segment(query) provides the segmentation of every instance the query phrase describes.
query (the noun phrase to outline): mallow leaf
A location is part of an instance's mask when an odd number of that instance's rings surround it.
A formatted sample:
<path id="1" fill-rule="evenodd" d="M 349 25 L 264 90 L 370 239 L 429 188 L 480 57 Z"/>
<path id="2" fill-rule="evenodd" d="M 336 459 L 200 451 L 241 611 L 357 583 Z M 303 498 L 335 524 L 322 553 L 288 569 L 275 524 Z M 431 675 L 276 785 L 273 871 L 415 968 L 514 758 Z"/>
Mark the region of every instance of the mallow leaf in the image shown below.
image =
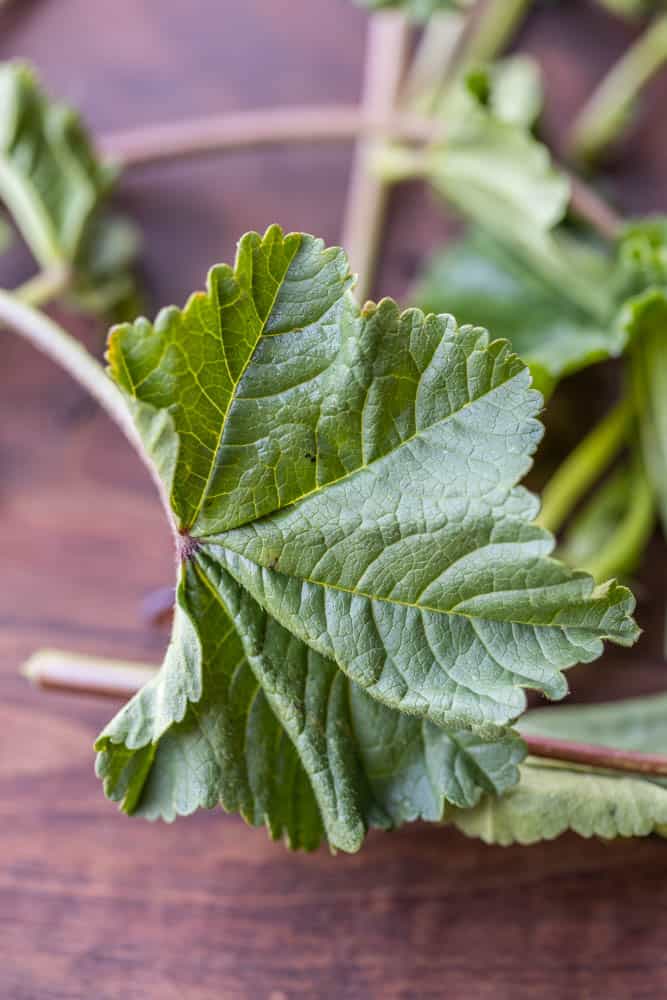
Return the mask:
<path id="1" fill-rule="evenodd" d="M 432 147 L 423 166 L 437 190 L 470 218 L 480 222 L 498 237 L 523 245 L 537 232 L 549 230 L 564 217 L 570 194 L 569 181 L 553 166 L 548 149 L 531 134 L 532 116 L 516 116 L 515 103 L 499 99 L 497 91 L 505 76 L 497 67 L 471 70 L 448 97 L 443 112 L 446 118 L 446 134 L 443 142 Z"/>
<path id="2" fill-rule="evenodd" d="M 511 732 L 491 741 L 471 732 L 448 733 L 429 722 L 398 713 L 374 701 L 329 661 L 282 628 L 224 571 L 216 570 L 216 589 L 211 588 L 195 563 L 185 567 L 178 595 L 175 636 L 164 667 L 100 737 L 98 765 L 108 796 L 121 801 L 125 810 L 152 819 L 169 819 L 221 803 L 225 809 L 239 812 L 253 825 L 265 823 L 273 837 L 283 837 L 292 848 L 315 849 L 325 833 L 331 847 L 352 851 L 358 849 L 369 826 L 387 828 L 414 819 L 441 820 L 446 801 L 463 807 L 476 804 L 484 792 L 500 793 L 518 780 L 517 766 L 525 754 L 523 742 Z M 176 690 L 172 655 L 178 648 L 196 657 L 183 671 L 201 677 L 199 690 Z M 145 744 L 145 726 L 164 732 L 157 741 Z M 197 702 L 188 702 L 188 696 L 197 693 Z M 172 712 L 180 721 L 169 724 Z M 123 746 L 112 743 L 122 735 Z"/>
<path id="3" fill-rule="evenodd" d="M 41 268 L 63 266 L 73 270 L 73 296 L 90 294 L 93 289 L 114 304 L 128 294 L 132 280 L 127 270 L 136 250 L 136 234 L 128 244 L 129 223 L 122 223 L 126 235 L 121 249 L 118 223 L 111 223 L 103 210 L 117 172 L 97 159 L 89 137 L 78 115 L 65 104 L 49 100 L 29 68 L 18 62 L 0 63 L 0 199 L 5 205 Z"/>
<path id="4" fill-rule="evenodd" d="M 601 360 L 621 354 L 627 341 L 624 331 L 615 324 L 601 322 L 596 316 L 572 303 L 546 281 L 543 275 L 481 230 L 473 228 L 466 238 L 440 251 L 428 264 L 416 287 L 413 298 L 416 305 L 428 312 L 452 312 L 460 322 L 477 324 L 510 341 L 513 350 L 529 365 L 535 386 L 547 396 L 560 378 Z"/>
<path id="5" fill-rule="evenodd" d="M 451 810 L 450 818 L 466 834 L 479 837 L 488 843 L 508 844 L 516 842 L 527 844 L 556 837 L 568 829 L 586 837 L 646 836 L 653 832 L 663 833 L 667 817 L 667 790 L 662 779 L 636 775 L 587 770 L 579 766 L 529 758 L 522 766 L 520 783 L 501 798 L 486 798 L 474 809 L 466 811 Z M 667 695 L 660 694 L 601 704 L 568 706 L 556 709 L 540 709 L 529 712 L 521 719 L 520 729 L 523 734 L 584 742 L 614 748 L 656 753 L 667 752 Z"/>
<path id="6" fill-rule="evenodd" d="M 555 838 L 569 830 L 582 836 L 609 839 L 620 837 L 638 837 L 661 832 L 667 821 L 667 788 L 643 778 L 605 772 L 584 772 L 532 758 L 521 766 L 520 782 L 501 798 L 487 797 L 471 810 L 452 811 L 450 818 L 463 833 L 482 839 L 487 844 L 530 844 Z"/>
<path id="7" fill-rule="evenodd" d="M 331 842 L 352 850 L 368 825 L 441 812 L 442 799 L 471 801 L 479 788 L 507 785 L 492 774 L 513 772 L 511 762 L 459 733 L 473 730 L 484 742 L 510 739 L 502 730 L 525 709 L 525 686 L 559 699 L 566 693 L 565 668 L 599 656 L 604 638 L 626 645 L 636 639 L 630 592 L 612 582 L 601 586 L 549 558 L 554 539 L 532 523 L 538 504 L 516 481 L 526 472 L 542 430 L 535 416 L 542 403 L 521 360 L 480 328 L 458 327 L 452 317 L 400 311 L 390 300 L 358 307 L 344 253 L 311 237 L 270 228 L 263 237 L 250 233 L 241 240 L 234 269 L 220 264 L 186 306 L 112 330 L 108 353 L 111 375 L 121 387 L 169 497 L 181 560 L 178 610 L 172 642 L 159 677 L 118 715 L 99 739 L 107 790 L 133 810 L 150 801 L 151 769 L 179 725 L 214 705 L 210 719 L 223 719 L 222 704 L 235 714 L 218 740 L 220 775 L 241 774 L 219 798 L 251 818 L 273 813 L 252 796 L 251 765 L 239 755 L 243 746 L 256 762 L 255 747 L 234 735 L 253 714 L 248 696 L 233 688 L 238 660 L 244 687 L 252 681 L 304 768 Z M 424 799 L 413 776 L 397 798 L 394 769 L 385 776 L 368 754 L 403 714 L 409 718 L 398 746 L 414 746 L 414 765 L 430 775 Z M 175 801 L 172 812 L 189 811 L 219 794 L 192 781 L 193 796 Z M 446 756 L 467 772 L 455 788 Z M 167 765 L 160 780 L 160 802 L 175 772 Z M 367 728 L 368 704 L 385 721 Z M 209 763 L 184 765 L 188 774 L 214 767 Z M 168 815 L 168 808 L 145 805 L 149 813 Z M 192 738 L 201 746 L 201 725 Z"/>

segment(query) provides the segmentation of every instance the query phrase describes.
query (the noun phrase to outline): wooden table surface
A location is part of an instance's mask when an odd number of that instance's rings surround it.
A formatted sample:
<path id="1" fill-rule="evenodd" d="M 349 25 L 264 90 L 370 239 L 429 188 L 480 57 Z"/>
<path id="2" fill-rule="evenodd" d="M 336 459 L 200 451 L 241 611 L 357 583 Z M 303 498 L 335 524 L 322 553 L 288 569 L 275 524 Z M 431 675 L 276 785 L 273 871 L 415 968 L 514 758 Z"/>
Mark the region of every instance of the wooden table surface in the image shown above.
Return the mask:
<path id="1" fill-rule="evenodd" d="M 292 855 L 234 817 L 206 812 L 167 827 L 124 818 L 105 800 L 93 772 L 92 741 L 116 706 L 108 702 L 38 693 L 18 675 L 19 665 L 34 648 L 51 646 L 158 661 L 167 635 L 142 623 L 138 608 L 146 591 L 169 582 L 174 568 L 170 540 L 151 482 L 118 433 L 69 379 L 23 343 L 6 334 L 3 338 L 0 403 L 0 815 L 0 997 L 10 1000 L 285 997 L 653 998 L 667 995 L 667 844 L 654 839 L 606 844 L 569 837 L 530 848 L 488 848 L 451 831 L 418 825 L 391 835 L 372 835 L 358 856 Z M 80 106 L 96 131 L 245 107 L 357 98 L 366 18 L 345 0 L 161 1 L 24 0 L 0 21 L 0 56 L 33 60 L 50 89 Z M 120 199 L 145 225 L 145 277 L 154 304 L 178 301 L 201 283 L 210 262 L 230 259 L 239 233 L 274 222 L 338 239 L 350 149 L 328 148 L 270 151 L 152 169 L 125 178 Z M 630 38 L 629 28 L 575 2 L 542 7 L 531 19 L 521 41 L 541 59 L 553 88 L 546 117 L 548 135 L 559 136 L 582 95 Z M 573 686 L 585 697 L 655 690 L 665 686 L 661 655 L 665 548 L 657 541 L 641 580 L 639 618 L 647 633 L 635 650 L 572 672 Z M 667 209 L 667 131 L 663 128 L 667 79 L 651 90 L 654 101 L 610 175 L 625 210 Z M 437 244 L 448 231 L 441 215 L 417 186 L 405 186 L 394 198 L 378 292 L 404 296 L 421 251 Z M 1 261 L 1 284 L 13 284 L 28 274 L 28 257 L 17 251 Z M 86 329 L 87 343 L 100 347 L 100 331 Z"/>

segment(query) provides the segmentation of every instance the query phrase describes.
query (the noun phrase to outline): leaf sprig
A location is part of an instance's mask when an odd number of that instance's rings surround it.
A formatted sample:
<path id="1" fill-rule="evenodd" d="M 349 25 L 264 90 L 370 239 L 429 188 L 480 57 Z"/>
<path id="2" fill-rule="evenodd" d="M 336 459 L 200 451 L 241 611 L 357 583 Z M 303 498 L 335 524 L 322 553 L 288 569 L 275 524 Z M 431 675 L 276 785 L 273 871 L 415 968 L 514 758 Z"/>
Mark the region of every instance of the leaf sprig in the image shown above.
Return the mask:
<path id="1" fill-rule="evenodd" d="M 108 354 L 111 374 L 125 393 L 138 429 L 169 494 L 182 557 L 173 637 L 161 673 L 121 711 L 99 738 L 99 770 L 107 792 L 131 812 L 168 817 L 219 801 L 305 847 L 316 841 L 318 811 L 331 846 L 354 851 L 368 828 L 418 817 L 441 819 L 445 801 L 470 806 L 483 791 L 501 790 L 516 780 L 523 746 L 507 729 L 525 707 L 524 686 L 560 699 L 567 689 L 562 670 L 600 655 L 603 637 L 627 645 L 636 639 L 630 592 L 614 583 L 599 587 L 549 557 L 553 539 L 533 524 L 537 503 L 518 483 L 542 432 L 536 416 L 541 404 L 522 362 L 480 328 L 457 326 L 451 317 L 399 311 L 391 300 L 358 308 L 344 254 L 310 237 L 271 227 L 263 237 L 250 233 L 241 240 L 234 270 L 222 264 L 210 272 L 206 292 L 193 295 L 186 307 L 112 330 Z M 416 793 L 405 782 L 406 759 Z M 307 813 L 290 813 L 296 801 Z"/>

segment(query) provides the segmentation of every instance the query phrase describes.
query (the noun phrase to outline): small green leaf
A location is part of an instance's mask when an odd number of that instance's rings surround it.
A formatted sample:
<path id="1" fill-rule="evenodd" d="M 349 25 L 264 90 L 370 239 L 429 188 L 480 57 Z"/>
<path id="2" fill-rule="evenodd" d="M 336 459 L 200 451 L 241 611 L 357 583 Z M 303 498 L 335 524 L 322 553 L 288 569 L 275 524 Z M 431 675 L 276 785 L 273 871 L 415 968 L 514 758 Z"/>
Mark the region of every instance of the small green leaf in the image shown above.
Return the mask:
<path id="1" fill-rule="evenodd" d="M 103 305 L 115 304 L 134 287 L 128 270 L 136 251 L 136 234 L 128 241 L 129 223 L 109 220 L 103 212 L 117 172 L 98 161 L 89 137 L 78 115 L 63 103 L 50 101 L 41 89 L 32 71 L 20 62 L 0 64 L 0 196 L 41 268 L 64 266 L 74 269 L 72 298 L 93 305 L 90 295 L 104 296 Z"/>
<path id="2" fill-rule="evenodd" d="M 213 267 L 206 292 L 193 295 L 184 310 L 165 309 L 153 324 L 142 320 L 113 329 L 109 344 L 110 372 L 126 394 L 137 427 L 164 483 L 182 540 L 178 610 L 172 642 L 158 679 L 133 699 L 102 734 L 100 768 L 109 792 L 140 812 L 171 816 L 218 800 L 303 846 L 312 846 L 317 834 L 281 797 L 265 746 L 281 744 L 280 758 L 292 771 L 307 817 L 315 801 L 330 843 L 350 851 L 357 848 L 367 827 L 420 816 L 439 818 L 445 801 L 471 804 L 483 790 L 501 790 L 514 780 L 522 746 L 502 728 L 524 711 L 526 686 L 558 699 L 567 692 L 563 669 L 601 654 L 603 637 L 626 645 L 636 639 L 630 592 L 612 583 L 594 589 L 593 581 L 549 558 L 554 539 L 531 523 L 538 504 L 517 484 L 542 433 L 535 416 L 541 402 L 521 361 L 480 328 L 458 328 L 451 317 L 399 312 L 391 300 L 359 309 L 344 253 L 313 238 L 272 228 L 262 237 L 249 233 L 240 242 L 235 268 Z M 149 744 L 155 749 L 151 770 L 129 766 L 127 750 L 143 754 Z M 243 736 L 257 711 L 262 721 L 252 738 Z"/>
<path id="3" fill-rule="evenodd" d="M 463 323 L 474 323 L 492 330 L 495 335 L 508 339 L 513 349 L 530 367 L 535 386 L 548 395 L 559 379 L 598 361 L 621 354 L 627 341 L 624 332 L 612 324 L 602 324 L 593 316 L 571 303 L 548 284 L 541 275 L 479 230 L 473 230 L 466 238 L 436 255 L 429 264 L 414 293 L 415 304 L 429 312 L 451 312 Z"/>
<path id="4" fill-rule="evenodd" d="M 446 101 L 446 139 L 427 156 L 425 168 L 437 190 L 470 218 L 478 221 L 497 236 L 523 246 L 533 233 L 547 231 L 564 217 L 570 194 L 568 181 L 552 164 L 548 149 L 534 138 L 526 124 L 525 112 L 518 114 L 514 103 L 497 95 L 497 88 L 506 78 L 500 69 L 495 71 L 473 70 Z M 484 87 L 480 87 L 480 73 L 484 79 Z M 509 121 L 502 115 L 509 114 Z"/>

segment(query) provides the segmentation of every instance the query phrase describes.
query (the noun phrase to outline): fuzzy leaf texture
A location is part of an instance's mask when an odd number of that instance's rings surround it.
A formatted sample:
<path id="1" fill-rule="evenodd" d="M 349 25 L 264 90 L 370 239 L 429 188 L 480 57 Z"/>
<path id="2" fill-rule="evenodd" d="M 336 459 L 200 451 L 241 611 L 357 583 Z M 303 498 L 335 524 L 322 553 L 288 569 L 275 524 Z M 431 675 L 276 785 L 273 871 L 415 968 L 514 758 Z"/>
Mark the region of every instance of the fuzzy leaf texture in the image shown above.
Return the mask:
<path id="1" fill-rule="evenodd" d="M 597 836 L 606 839 L 618 837 L 646 836 L 654 832 L 664 835 L 667 822 L 667 790 L 664 780 L 640 775 L 602 772 L 563 763 L 528 758 L 521 768 L 521 781 L 502 798 L 487 797 L 475 808 L 465 811 L 451 810 L 450 818 L 466 835 L 479 837 L 488 843 L 507 845 L 516 842 L 526 844 L 552 839 L 569 830 L 585 837 Z M 662 694 L 597 705 L 581 705 L 531 711 L 520 721 L 522 733 L 591 743 L 614 748 L 659 753 L 667 752 L 667 696 Z"/>
<path id="2" fill-rule="evenodd" d="M 137 248 L 136 229 L 128 222 L 107 217 L 104 206 L 117 172 L 97 159 L 89 137 L 78 115 L 66 105 L 50 100 L 40 87 L 32 71 L 20 62 L 0 63 L 0 197 L 41 268 L 64 266 L 74 269 L 74 293 L 78 303 L 102 312 L 132 294 L 134 288 L 129 268 Z"/>
<path id="3" fill-rule="evenodd" d="M 356 850 L 369 825 L 388 826 L 417 816 L 440 818 L 445 800 L 470 804 L 484 791 L 501 790 L 514 781 L 521 748 L 504 728 L 525 710 L 525 686 L 559 699 L 567 692 L 563 670 L 601 654 L 603 637 L 627 645 L 636 638 L 631 594 L 612 582 L 596 589 L 591 578 L 551 560 L 552 537 L 532 523 L 538 502 L 516 483 L 528 468 L 542 429 L 535 416 L 542 403 L 522 362 L 480 328 L 458 327 L 451 317 L 399 311 L 391 300 L 358 308 L 345 254 L 311 237 L 270 228 L 263 237 L 249 233 L 240 242 L 235 269 L 219 264 L 186 306 L 111 331 L 108 359 L 170 498 L 182 555 L 174 633 L 161 673 L 108 725 L 97 743 L 106 791 L 130 810 L 169 817 L 218 800 L 298 846 L 313 846 L 323 828 L 332 846 Z"/>

